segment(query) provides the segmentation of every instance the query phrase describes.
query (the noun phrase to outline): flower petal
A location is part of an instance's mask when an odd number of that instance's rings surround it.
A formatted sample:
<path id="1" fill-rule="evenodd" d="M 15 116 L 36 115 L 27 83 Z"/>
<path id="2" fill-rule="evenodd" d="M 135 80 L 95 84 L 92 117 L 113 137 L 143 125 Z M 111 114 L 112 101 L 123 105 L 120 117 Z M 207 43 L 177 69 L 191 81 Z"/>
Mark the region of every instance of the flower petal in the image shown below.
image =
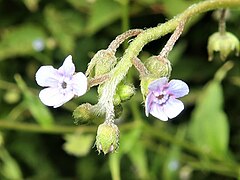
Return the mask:
<path id="1" fill-rule="evenodd" d="M 73 76 L 71 82 L 71 84 L 73 88 L 74 94 L 78 96 L 81 96 L 86 93 L 88 84 L 87 79 L 87 77 L 81 72 L 79 72 L 74 75 Z"/>
<path id="2" fill-rule="evenodd" d="M 61 93 L 59 88 L 46 88 L 42 90 L 41 90 L 39 94 L 39 97 L 43 104 L 47 105 L 48 106 L 54 106 L 52 107 L 56 108 L 62 105 L 70 100 L 74 97 L 74 95 L 73 93 L 69 93 L 65 94 Z"/>
<path id="3" fill-rule="evenodd" d="M 170 98 L 166 103 L 164 106 L 164 113 L 171 119 L 175 117 L 181 113 L 181 112 L 184 108 L 184 104 L 179 100 L 172 97 L 170 97 Z"/>
<path id="4" fill-rule="evenodd" d="M 180 80 L 173 80 L 175 79 L 172 80 L 169 82 L 168 93 L 173 94 L 175 98 L 183 97 L 184 96 L 188 94 L 189 93 L 189 89 L 188 85 L 184 82 Z"/>
<path id="5" fill-rule="evenodd" d="M 152 103 L 151 105 L 150 114 L 151 114 L 155 117 L 159 119 L 159 120 L 166 121 L 168 120 L 168 118 L 164 111 L 163 112 L 163 107 L 160 105 L 156 103 Z"/>
<path id="6" fill-rule="evenodd" d="M 145 113 L 148 118 L 149 114 L 151 107 L 152 102 L 153 104 L 153 99 L 155 98 L 152 92 L 150 92 L 147 96 L 145 102 Z"/>
<path id="7" fill-rule="evenodd" d="M 149 84 L 148 89 L 151 91 L 157 91 L 162 90 L 160 89 L 168 83 L 168 79 L 165 77 L 161 77 L 163 78 L 160 78 L 154 81 Z"/>
<path id="8" fill-rule="evenodd" d="M 62 74 L 64 76 L 72 76 L 74 74 L 75 70 L 75 66 L 72 61 L 72 57 L 70 54 L 64 61 L 62 66 L 58 69 L 58 72 Z"/>
<path id="9" fill-rule="evenodd" d="M 58 74 L 58 73 L 56 69 L 55 69 L 51 66 L 43 66 L 41 67 L 40 67 L 36 73 L 36 81 L 38 85 L 45 87 L 57 87 L 58 83 L 58 79 L 62 77 Z"/>

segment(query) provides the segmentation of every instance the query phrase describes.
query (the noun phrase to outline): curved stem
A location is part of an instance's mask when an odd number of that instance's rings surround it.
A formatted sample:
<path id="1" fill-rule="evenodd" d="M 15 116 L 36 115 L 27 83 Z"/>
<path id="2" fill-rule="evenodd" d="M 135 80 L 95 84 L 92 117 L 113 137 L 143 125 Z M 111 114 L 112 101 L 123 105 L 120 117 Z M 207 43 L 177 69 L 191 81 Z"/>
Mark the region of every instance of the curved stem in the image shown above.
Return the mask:
<path id="1" fill-rule="evenodd" d="M 204 12 L 218 8 L 229 7 L 235 7 L 240 6 L 240 0 L 207 0 L 209 1 L 204 1 L 197 4 L 191 6 L 181 14 L 172 19 L 165 23 L 153 28 L 150 28 L 141 33 L 132 41 L 121 60 L 116 66 L 110 73 L 110 80 L 106 82 L 103 86 L 103 91 L 102 95 L 99 100 L 99 107 L 102 111 L 106 112 L 109 108 L 110 105 L 110 110 L 113 103 L 113 98 L 117 86 L 122 80 L 126 75 L 129 69 L 132 65 L 132 59 L 137 56 L 144 46 L 145 45 L 150 42 L 157 39 L 166 34 L 173 31 L 178 26 L 180 22 L 184 20 Z"/>
<path id="2" fill-rule="evenodd" d="M 184 26 L 186 22 L 186 20 L 183 20 L 182 22 L 181 20 L 179 24 L 169 39 L 164 47 L 161 51 L 159 55 L 160 59 L 167 58 L 169 53 L 173 48 L 176 42 L 182 33 L 184 28 Z"/>

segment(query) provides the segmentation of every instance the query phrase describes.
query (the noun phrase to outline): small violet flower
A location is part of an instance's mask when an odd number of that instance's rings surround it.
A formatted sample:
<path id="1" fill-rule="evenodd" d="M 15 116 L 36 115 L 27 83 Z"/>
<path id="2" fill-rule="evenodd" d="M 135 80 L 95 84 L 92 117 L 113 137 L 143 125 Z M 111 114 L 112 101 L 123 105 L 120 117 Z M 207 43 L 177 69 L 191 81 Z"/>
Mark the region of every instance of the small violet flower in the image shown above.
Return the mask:
<path id="1" fill-rule="evenodd" d="M 163 121 L 168 121 L 166 120 L 176 117 L 184 108 L 184 104 L 179 100 L 175 98 L 177 98 L 182 97 L 188 94 L 189 90 L 188 85 L 184 82 L 180 80 L 174 80 L 174 79 L 169 82 L 167 78 L 166 77 L 162 77 L 152 82 L 148 87 L 148 94 L 146 98 L 145 105 L 145 112 L 148 117 L 149 113 L 151 114 L 155 117 Z"/>
<path id="2" fill-rule="evenodd" d="M 56 108 L 62 105 L 70 100 L 75 96 L 81 96 L 86 93 L 87 89 L 87 79 L 85 75 L 81 72 L 75 73 L 75 67 L 72 61 L 72 57 L 70 54 L 64 61 L 62 66 L 58 69 L 56 69 L 51 66 L 44 66 L 40 67 L 38 71 L 36 73 L 36 80 L 37 84 L 41 86 L 46 88 L 40 91 L 39 96 L 39 97 L 43 104 Z"/>

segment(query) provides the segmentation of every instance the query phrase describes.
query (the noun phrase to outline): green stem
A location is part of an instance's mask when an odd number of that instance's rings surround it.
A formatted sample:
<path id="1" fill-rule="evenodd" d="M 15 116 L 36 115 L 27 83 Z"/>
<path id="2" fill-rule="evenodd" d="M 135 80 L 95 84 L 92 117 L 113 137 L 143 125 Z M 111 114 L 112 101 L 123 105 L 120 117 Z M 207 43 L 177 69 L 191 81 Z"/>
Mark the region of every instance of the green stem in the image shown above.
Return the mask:
<path id="1" fill-rule="evenodd" d="M 96 132 L 97 127 L 93 126 L 71 126 L 59 125 L 55 125 L 47 127 L 44 127 L 37 124 L 30 123 L 26 123 L 20 122 L 22 123 L 16 122 L 11 122 L 7 120 L 2 120 L 1 118 L 0 123 L 0 129 L 3 130 L 14 130 L 32 133 L 37 133 L 52 134 L 56 134 L 56 135 L 60 134 L 73 133 L 78 131 L 85 132 Z M 131 129 L 135 126 L 134 123 L 126 123 L 126 124 L 120 126 L 121 131 L 123 131 Z"/>
<path id="2" fill-rule="evenodd" d="M 209 0 L 207 1 L 203 1 L 197 4 L 191 6 L 181 14 L 172 19 L 167 22 L 160 25 L 156 27 L 147 29 L 136 37 L 130 44 L 124 55 L 121 60 L 117 65 L 110 73 L 110 79 L 103 86 L 103 92 L 99 100 L 99 107 L 101 111 L 108 113 L 113 114 L 113 98 L 117 86 L 123 79 L 126 75 L 129 69 L 132 65 L 132 59 L 137 56 L 145 45 L 150 42 L 157 39 L 166 34 L 173 31 L 179 24 L 179 22 L 204 12 L 215 9 L 220 8 L 232 7 L 236 7 L 240 6 L 240 0 Z"/>
<path id="3" fill-rule="evenodd" d="M 72 133 L 78 131 L 96 132 L 96 127 L 84 126 L 79 127 L 75 126 L 70 126 L 56 125 L 47 127 L 43 127 L 39 125 L 35 124 L 27 123 L 20 122 L 22 123 L 15 122 L 11 122 L 4 120 L 0 120 L 0 129 L 16 130 L 20 131 L 36 133 L 40 133 L 55 134 L 59 134 Z"/>
<path id="4" fill-rule="evenodd" d="M 224 35 L 226 31 L 226 9 L 222 9 L 220 13 L 219 24 L 219 33 L 222 35 Z"/>

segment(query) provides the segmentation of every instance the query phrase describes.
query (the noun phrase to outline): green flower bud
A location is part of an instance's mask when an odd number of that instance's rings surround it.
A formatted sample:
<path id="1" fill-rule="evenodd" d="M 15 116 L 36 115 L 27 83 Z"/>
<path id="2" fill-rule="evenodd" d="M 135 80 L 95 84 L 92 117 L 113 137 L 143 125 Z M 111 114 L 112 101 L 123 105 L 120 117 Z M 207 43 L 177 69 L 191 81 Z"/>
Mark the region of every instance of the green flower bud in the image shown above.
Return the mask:
<path id="1" fill-rule="evenodd" d="M 119 84 L 116 92 L 119 96 L 122 102 L 125 101 L 129 100 L 135 93 L 135 89 L 133 85 L 127 84 Z"/>
<path id="2" fill-rule="evenodd" d="M 97 132 L 96 140 L 95 144 L 99 153 L 102 151 L 105 155 L 106 154 L 110 152 L 115 152 L 118 147 L 119 143 L 119 132 L 118 128 L 115 124 L 111 123 L 108 123 L 104 122 L 103 124 L 99 125 Z"/>
<path id="3" fill-rule="evenodd" d="M 120 94 L 115 93 L 114 98 L 113 96 L 114 101 L 113 99 L 113 104 L 116 106 L 120 104 L 121 103 L 121 99 L 119 95 Z"/>
<path id="4" fill-rule="evenodd" d="M 166 77 L 170 77 L 171 71 L 172 70 L 170 62 L 168 59 L 160 57 L 161 56 L 152 56 L 150 57 L 146 60 L 145 65 L 149 72 L 151 74 L 155 76 L 157 77 L 155 78 Z"/>
<path id="5" fill-rule="evenodd" d="M 113 52 L 109 50 L 101 50 L 97 52 L 91 60 L 91 61 L 88 66 L 88 68 L 86 72 L 86 75 L 90 75 L 91 77 L 95 77 L 101 75 L 102 75 L 111 71 L 111 69 L 115 66 L 117 62 L 117 58 L 115 56 L 114 52 Z"/>
<path id="6" fill-rule="evenodd" d="M 83 103 L 85 104 L 82 104 L 75 109 L 73 113 L 73 116 L 75 120 L 75 123 L 92 123 L 99 124 L 103 122 L 104 118 L 103 116 L 97 115 L 97 113 L 94 109 L 94 105 L 93 107 L 92 105 L 88 103 Z"/>
<path id="7" fill-rule="evenodd" d="M 79 121 L 83 123 L 85 123 L 89 121 L 93 118 L 92 105 L 88 103 L 84 103 L 86 104 L 82 104 L 76 108 L 73 112 L 73 116 L 77 123 L 78 121 L 79 123 Z"/>
<path id="8" fill-rule="evenodd" d="M 239 41 L 236 36 L 231 33 L 227 32 L 223 34 L 216 32 L 209 37 L 208 42 L 208 50 L 209 60 L 210 62 L 213 58 L 214 51 L 215 52 L 219 52 L 220 54 L 220 59 L 224 61 L 229 54 L 233 51 L 235 51 L 237 57 L 239 53 Z"/>

